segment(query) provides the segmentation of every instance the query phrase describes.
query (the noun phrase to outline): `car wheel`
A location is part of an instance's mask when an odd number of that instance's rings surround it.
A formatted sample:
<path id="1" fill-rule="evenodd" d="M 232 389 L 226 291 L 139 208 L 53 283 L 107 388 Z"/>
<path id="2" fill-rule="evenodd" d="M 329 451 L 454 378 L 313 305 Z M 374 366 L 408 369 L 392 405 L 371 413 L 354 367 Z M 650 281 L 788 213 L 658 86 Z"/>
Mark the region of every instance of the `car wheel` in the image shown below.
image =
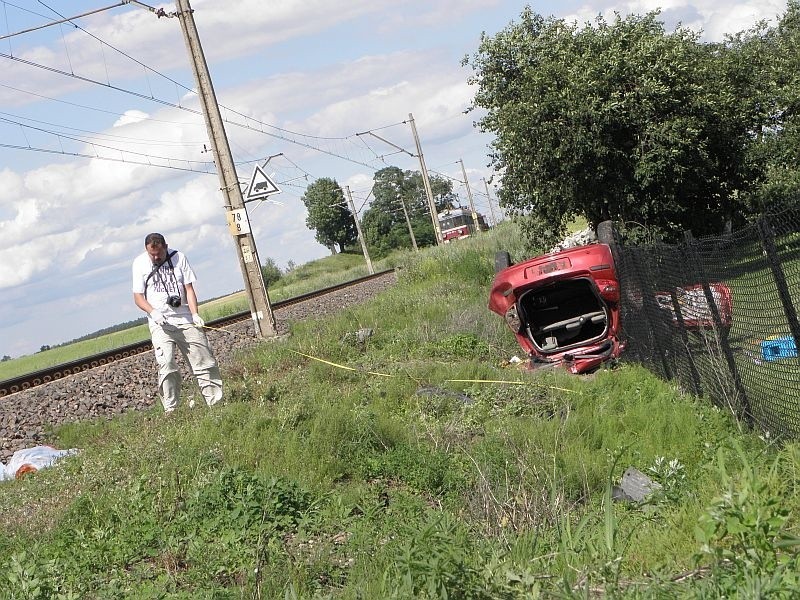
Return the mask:
<path id="1" fill-rule="evenodd" d="M 505 251 L 500 251 L 495 253 L 495 274 L 507 268 L 513 264 L 510 258 L 509 252 Z"/>

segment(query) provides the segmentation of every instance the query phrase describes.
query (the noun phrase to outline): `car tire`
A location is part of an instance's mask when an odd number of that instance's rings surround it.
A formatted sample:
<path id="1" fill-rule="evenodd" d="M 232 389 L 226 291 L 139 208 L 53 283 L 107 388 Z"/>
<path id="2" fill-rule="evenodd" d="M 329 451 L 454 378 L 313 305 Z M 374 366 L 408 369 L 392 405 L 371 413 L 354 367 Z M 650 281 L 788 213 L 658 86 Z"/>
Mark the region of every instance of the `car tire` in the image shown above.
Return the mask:
<path id="1" fill-rule="evenodd" d="M 503 270 L 507 268 L 513 264 L 511 260 L 509 252 L 505 251 L 498 251 L 495 255 L 495 263 L 494 268 L 496 274 Z"/>

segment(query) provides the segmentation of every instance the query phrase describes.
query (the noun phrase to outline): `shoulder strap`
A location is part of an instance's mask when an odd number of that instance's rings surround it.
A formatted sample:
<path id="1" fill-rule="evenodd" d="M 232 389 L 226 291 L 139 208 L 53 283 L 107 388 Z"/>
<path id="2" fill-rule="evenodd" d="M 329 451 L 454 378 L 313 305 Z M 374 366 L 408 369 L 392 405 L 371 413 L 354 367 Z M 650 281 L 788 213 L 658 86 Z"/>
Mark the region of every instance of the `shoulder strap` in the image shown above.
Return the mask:
<path id="1" fill-rule="evenodd" d="M 157 264 L 153 266 L 153 268 L 145 280 L 144 289 L 144 295 L 146 299 L 147 288 L 150 278 L 166 263 L 168 263 L 171 270 L 174 270 L 171 260 L 172 258 L 178 251 L 174 250 L 165 256 L 165 258 Z"/>

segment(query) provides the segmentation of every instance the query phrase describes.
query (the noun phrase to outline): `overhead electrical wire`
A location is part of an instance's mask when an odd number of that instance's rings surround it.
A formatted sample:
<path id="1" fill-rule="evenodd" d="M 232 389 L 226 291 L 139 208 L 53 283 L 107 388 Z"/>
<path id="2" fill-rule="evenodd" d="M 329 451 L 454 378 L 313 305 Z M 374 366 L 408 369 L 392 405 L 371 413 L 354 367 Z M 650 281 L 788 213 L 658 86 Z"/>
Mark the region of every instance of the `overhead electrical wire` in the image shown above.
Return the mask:
<path id="1" fill-rule="evenodd" d="M 215 170 L 201 170 L 188 167 L 181 167 L 173 165 L 161 164 L 156 164 L 139 160 L 131 160 L 88 154 L 80 152 L 71 152 L 64 150 L 58 150 L 28 146 L 23 146 L 12 144 L 0 143 L 0 147 L 12 149 L 34 151 L 52 154 L 58 154 L 76 157 L 101 160 L 146 166 L 193 172 L 214 175 Z M 177 162 L 195 162 L 182 159 L 164 159 L 167 160 L 174 160 Z M 203 164 L 213 165 L 213 163 L 198 163 Z"/>
<path id="2" fill-rule="evenodd" d="M 303 140 L 333 141 L 348 141 L 352 143 L 354 137 L 359 137 L 364 134 L 405 124 L 405 121 L 378 127 L 366 132 L 343 137 L 324 137 L 300 133 L 266 123 L 221 104 L 219 106 L 234 114 L 259 125 L 259 128 L 223 117 L 223 121 L 229 124 L 251 130 L 372 169 L 376 165 L 315 146 Z M 201 111 L 158 98 L 152 92 L 148 95 L 105 82 L 66 71 L 0 52 L 1 57 L 58 74 L 101 86 L 195 114 L 202 115 Z M 63 19 L 58 23 L 68 22 L 99 42 L 138 64 L 145 69 L 188 91 L 196 94 L 195 90 L 186 86 L 140 61 L 76 24 L 71 21 L 81 16 L 66 18 L 40 0 L 41 4 Z M 413 156 L 413 154 L 379 137 L 374 136 L 399 150 L 381 156 L 365 143 L 364 144 L 375 156 L 375 160 L 385 161 L 386 157 L 403 152 Z M 41 95 L 9 86 L 2 86 L 41 97 Z M 158 10 L 139 2 L 134 2 L 154 12 L 158 14 Z M 119 4 L 99 10 L 107 10 L 128 3 L 132 0 L 127 0 Z M 162 9 L 157 9 L 161 11 L 160 16 L 173 16 L 164 14 Z M 3 1 L 4 5 L 17 6 Z M 288 136 L 296 136 L 303 139 L 294 139 Z M 34 11 L 27 11 L 37 15 Z M 264 130 L 265 127 L 273 131 Z"/>
<path id="3" fill-rule="evenodd" d="M 51 26 L 68 22 L 74 25 L 71 20 L 87 16 L 122 6 L 129 2 L 122 1 L 114 5 L 94 10 L 69 18 L 63 18 L 58 21 L 52 21 L 44 25 L 27 29 L 10 34 L 0 36 L 0 40 L 35 31 Z M 9 5 L 21 10 L 45 18 L 49 18 L 44 15 L 9 2 L 3 2 L 4 6 Z M 58 14 L 57 12 L 40 1 L 41 4 L 50 10 Z"/>
<path id="4" fill-rule="evenodd" d="M 4 117 L 0 117 L 1 121 L 39 131 L 59 138 L 81 143 L 96 148 L 102 148 L 123 154 L 129 154 L 145 158 L 158 160 L 180 162 L 182 163 L 213 166 L 213 161 L 197 161 L 185 158 L 180 158 L 157 156 L 147 154 L 130 150 L 118 148 L 73 136 L 67 135 L 62 133 L 52 132 L 45 129 L 21 123 Z M 115 159 L 97 154 L 94 155 L 83 153 L 60 151 L 35 147 L 28 145 L 27 149 L 39 151 L 92 158 L 116 160 L 123 162 L 134 162 L 137 164 L 150 164 L 153 166 L 165 166 L 139 161 L 133 161 L 122 159 Z M 27 147 L 11 144 L 3 144 L 3 147 L 25 149 Z"/>
<path id="5" fill-rule="evenodd" d="M 337 141 L 350 141 L 353 136 L 339 137 L 328 137 L 314 136 L 293 131 L 263 122 L 224 105 L 218 105 L 234 114 L 256 123 L 263 127 L 259 128 L 223 117 L 223 121 L 229 124 L 254 131 L 342 159 L 369 168 L 374 168 L 374 165 L 345 156 L 336 153 L 287 136 L 291 135 L 314 140 Z M 148 95 L 111 84 L 110 81 L 104 82 L 60 69 L 0 52 L 0 57 L 15 61 L 86 82 L 101 86 L 195 114 L 202 115 L 201 111 L 176 103 L 158 98 L 152 94 Z M 149 71 L 160 76 L 192 93 L 197 94 L 194 90 L 161 73 L 102 40 L 84 29 L 76 26 L 102 44 L 107 46 L 133 61 Z M 281 133 L 276 133 L 264 130 L 264 126 Z M 382 159 L 373 151 L 377 159 Z"/>
<path id="6" fill-rule="evenodd" d="M 41 64 L 0 52 L 0 58 L 4 58 L 39 68 L 65 76 L 74 78 L 147 100 L 202 116 L 201 110 L 194 109 L 169 101 L 117 86 L 110 83 L 106 83 L 87 77 L 67 72 L 61 69 Z M 374 165 L 332 152 L 286 136 L 227 119 L 223 117 L 223 122 L 267 135 L 274 138 L 282 140 L 372 169 Z M 343 141 L 349 138 L 319 138 L 289 131 L 260 121 L 251 117 L 245 117 L 261 125 L 289 134 L 316 139 L 322 139 Z M 228 109 L 237 114 L 244 116 L 236 111 Z"/>
<path id="7" fill-rule="evenodd" d="M 141 66 L 146 70 L 151 72 L 192 93 L 192 89 L 164 74 L 150 67 L 144 63 L 95 35 L 72 21 L 72 19 L 78 18 L 83 15 L 76 17 L 66 18 L 54 9 L 46 5 L 42 0 L 37 1 L 63 19 L 59 23 L 67 22 L 88 35 L 100 43 L 101 47 L 106 46 L 137 64 Z M 138 4 L 147 8 L 161 16 L 170 16 L 163 12 L 159 13 L 152 7 L 136 2 Z M 115 8 L 121 5 L 130 3 L 130 0 L 125 0 L 119 4 L 108 8 Z"/>
<path id="8" fill-rule="evenodd" d="M 91 111 L 104 113 L 120 117 L 126 116 L 125 113 L 120 113 L 117 111 L 113 111 L 94 106 L 89 106 L 60 99 L 1 83 L 0 87 L 6 88 L 18 92 L 31 95 L 43 99 L 64 104 L 78 108 L 86 109 Z M 196 126 L 205 128 L 205 124 L 202 122 L 175 121 L 171 120 L 159 119 L 149 116 L 142 119 L 160 123 L 166 123 L 185 126 Z"/>
<path id="9" fill-rule="evenodd" d="M 200 111 L 181 106 L 172 102 L 160 99 L 154 96 L 140 93 L 94 79 L 65 71 L 64 70 L 38 63 L 8 54 L 0 52 L 0 57 L 38 68 L 61 75 L 74 78 L 85 82 L 94 84 L 158 103 L 164 105 L 185 110 L 197 114 L 202 114 Z"/>
<path id="10" fill-rule="evenodd" d="M 124 141 L 135 144 L 152 144 L 162 146 L 200 146 L 204 144 L 204 141 L 191 142 L 169 141 L 165 141 L 141 138 L 137 138 L 97 132 L 53 123 L 0 111 L 0 115 L 12 118 L 61 128 L 77 132 L 87 133 L 97 137 Z M 56 131 L 45 130 L 49 133 L 56 135 L 62 134 Z M 13 122 L 17 125 L 28 126 L 22 123 Z M 6 121 L 12 122 L 10 118 Z"/>

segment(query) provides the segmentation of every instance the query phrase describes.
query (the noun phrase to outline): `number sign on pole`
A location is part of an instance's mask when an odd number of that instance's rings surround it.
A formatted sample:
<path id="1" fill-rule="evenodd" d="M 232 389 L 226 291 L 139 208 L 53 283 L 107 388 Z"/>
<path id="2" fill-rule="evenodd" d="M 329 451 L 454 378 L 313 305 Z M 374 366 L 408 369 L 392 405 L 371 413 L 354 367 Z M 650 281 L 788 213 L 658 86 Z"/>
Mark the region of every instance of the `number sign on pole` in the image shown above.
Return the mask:
<path id="1" fill-rule="evenodd" d="M 243 235 L 251 232 L 248 218 L 245 208 L 229 210 L 226 215 L 229 230 L 232 235 Z"/>

